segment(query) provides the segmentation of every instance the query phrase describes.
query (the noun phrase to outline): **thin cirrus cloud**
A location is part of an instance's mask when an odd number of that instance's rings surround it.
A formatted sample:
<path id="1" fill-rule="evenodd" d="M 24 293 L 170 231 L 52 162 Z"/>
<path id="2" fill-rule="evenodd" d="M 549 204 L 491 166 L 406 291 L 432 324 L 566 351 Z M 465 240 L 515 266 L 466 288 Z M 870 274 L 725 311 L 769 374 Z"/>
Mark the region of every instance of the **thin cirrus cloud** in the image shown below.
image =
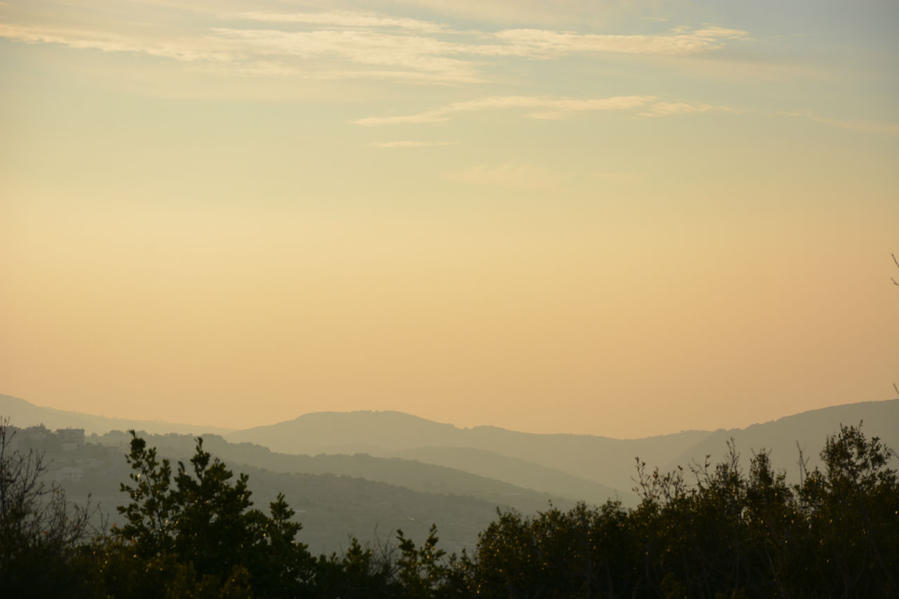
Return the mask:
<path id="1" fill-rule="evenodd" d="M 18 25 L 0 23 L 0 37 L 29 44 L 50 44 L 61 45 L 76 49 L 90 49 L 113 53 L 138 53 L 183 62 L 233 63 L 238 61 L 239 56 L 222 44 L 211 43 L 213 41 L 188 38 L 155 38 L 143 36 L 133 36 L 80 28 Z"/>
<path id="2" fill-rule="evenodd" d="M 430 123 L 443 122 L 460 113 L 502 109 L 524 109 L 532 111 L 531 116 L 535 118 L 558 118 L 567 113 L 576 112 L 604 110 L 628 110 L 646 105 L 656 99 L 651 96 L 621 96 L 593 99 L 579 99 L 523 96 L 493 96 L 479 99 L 452 103 L 435 109 L 411 114 L 381 117 L 368 117 L 355 120 L 354 124 L 365 126 Z"/>
<path id="3" fill-rule="evenodd" d="M 731 107 L 682 102 L 668 102 L 660 101 L 654 96 L 641 96 L 637 95 L 582 99 L 549 97 L 515 96 L 495 96 L 461 102 L 456 102 L 431 110 L 402 115 L 366 117 L 351 121 L 355 124 L 368 127 L 408 124 L 438 123 L 447 121 L 462 113 L 496 110 L 526 110 L 528 117 L 536 119 L 560 119 L 575 113 L 605 111 L 638 111 L 636 116 L 647 117 L 661 117 L 714 111 L 736 113 L 741 112 Z"/>
<path id="4" fill-rule="evenodd" d="M 727 41 L 749 39 L 747 31 L 717 27 L 707 27 L 696 30 L 678 30 L 674 33 L 658 35 L 609 35 L 583 34 L 537 29 L 514 29 L 500 31 L 493 35 L 503 43 L 496 51 L 500 53 L 536 58 L 549 58 L 574 53 L 609 53 L 670 56 L 684 56 L 702 53 L 722 48 Z"/>
<path id="5" fill-rule="evenodd" d="M 639 113 L 639 116 L 650 117 L 660 117 L 710 112 L 718 112 L 739 113 L 740 111 L 732 107 L 697 103 L 677 102 L 655 102 L 645 110 Z"/>
<path id="6" fill-rule="evenodd" d="M 273 23 L 293 23 L 347 29 L 399 29 L 420 33 L 466 35 L 486 39 L 489 43 L 460 42 L 440 45 L 442 49 L 448 52 L 489 56 L 513 56 L 537 58 L 559 56 L 571 53 L 609 53 L 661 55 L 684 55 L 700 53 L 720 48 L 729 40 L 744 40 L 750 38 L 747 31 L 718 27 L 706 27 L 694 30 L 680 28 L 668 34 L 642 35 L 579 34 L 575 32 L 538 29 L 505 29 L 494 32 L 454 30 L 442 24 L 410 18 L 383 17 L 375 14 L 346 11 L 317 12 L 281 13 L 247 12 L 234 15 L 236 19 Z"/>
<path id="7" fill-rule="evenodd" d="M 213 28 L 214 35 L 251 56 L 278 57 L 303 61 L 312 61 L 334 59 L 347 63 L 384 69 L 395 69 L 401 72 L 414 73 L 453 82 L 473 81 L 477 79 L 473 64 L 468 61 L 453 57 L 451 45 L 433 38 L 414 35 L 396 35 L 368 30 L 335 30 L 285 31 L 274 29 Z"/>
<path id="8" fill-rule="evenodd" d="M 147 18 L 137 30 L 131 22 L 116 23 L 114 15 L 89 28 L 71 23 L 0 23 L 0 37 L 32 44 L 40 43 L 117 53 L 136 53 L 243 74 L 331 78 L 379 78 L 449 84 L 485 82 L 485 70 L 493 61 L 509 58 L 552 60 L 571 54 L 610 53 L 655 56 L 688 56 L 714 51 L 733 41 L 749 39 L 746 31 L 716 27 L 676 29 L 654 35 L 601 35 L 543 29 L 457 30 L 433 21 L 359 11 L 243 12 L 224 14 L 201 13 L 188 20 L 191 28 L 173 36 L 163 22 Z"/>
<path id="9" fill-rule="evenodd" d="M 292 31 L 272 29 L 214 27 L 205 36 L 173 36 L 131 35 L 68 27 L 22 26 L 0 23 L 0 37 L 32 44 L 44 43 L 116 53 L 139 53 L 185 63 L 199 64 L 213 70 L 246 75 L 332 79 L 366 78 L 404 80 L 414 82 L 464 83 L 480 79 L 474 63 L 459 56 L 464 53 L 526 56 L 545 59 L 550 55 L 573 51 L 667 52 L 672 54 L 696 52 L 728 38 L 742 38 L 743 31 L 713 28 L 664 36 L 588 36 L 537 30 L 504 30 L 493 36 L 510 42 L 506 48 L 491 44 L 469 44 L 443 40 L 421 33 L 443 27 L 426 21 L 380 17 L 365 13 L 330 12 L 289 14 L 243 13 L 240 18 L 262 20 L 272 19 L 333 28 Z M 531 119 L 560 119 L 576 113 L 602 111 L 635 111 L 641 117 L 661 117 L 706 112 L 738 112 L 733 108 L 694 103 L 662 101 L 651 95 L 583 99 L 534 96 L 492 96 L 450 104 L 413 114 L 365 117 L 353 121 L 356 125 L 371 126 L 444 122 L 461 113 L 491 110 L 525 110 Z M 383 32 L 385 28 L 402 29 L 402 34 Z"/>
<path id="10" fill-rule="evenodd" d="M 237 20 L 253 21 L 273 23 L 290 23 L 347 28 L 383 28 L 407 30 L 428 33 L 448 32 L 449 28 L 441 24 L 411 18 L 383 16 L 371 13 L 348 11 L 330 11 L 328 12 L 296 12 L 292 13 L 248 12 L 237 13 L 231 16 Z"/>

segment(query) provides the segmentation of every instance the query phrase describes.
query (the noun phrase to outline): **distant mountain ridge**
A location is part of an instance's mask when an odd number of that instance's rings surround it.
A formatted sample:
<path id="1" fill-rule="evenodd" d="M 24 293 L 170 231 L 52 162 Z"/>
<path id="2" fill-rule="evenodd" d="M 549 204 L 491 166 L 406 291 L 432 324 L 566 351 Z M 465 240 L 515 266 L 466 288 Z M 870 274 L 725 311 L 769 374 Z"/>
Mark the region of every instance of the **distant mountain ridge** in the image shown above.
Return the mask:
<path id="1" fill-rule="evenodd" d="M 539 468 L 557 470 L 572 476 L 626 491 L 633 486 L 634 457 L 638 455 L 650 463 L 665 463 L 673 455 L 678 455 L 711 433 L 707 431 L 690 431 L 641 440 L 624 440 L 587 435 L 523 433 L 490 426 L 462 428 L 396 412 L 357 411 L 344 413 L 321 412 L 304 415 L 291 421 L 229 433 L 225 437 L 232 441 L 249 441 L 286 453 L 347 453 L 364 452 L 382 456 L 396 455 L 413 456 L 424 448 L 468 448 L 529 462 Z M 484 465 L 476 460 L 466 467 L 457 461 L 453 466 L 473 472 Z M 417 459 L 428 461 L 422 454 Z"/>
<path id="2" fill-rule="evenodd" d="M 496 506 L 510 507 L 525 513 L 533 513 L 547 508 L 550 502 L 562 508 L 574 506 L 576 500 L 557 494 L 544 493 L 451 467 L 396 457 L 375 457 L 368 454 L 332 454 L 306 455 L 277 453 L 259 445 L 244 443 L 231 443 L 218 435 L 204 435 L 203 440 L 205 449 L 237 470 L 243 470 L 245 466 L 262 469 L 275 473 L 324 474 L 353 477 L 403 487 L 418 492 L 472 497 Z M 163 435 L 143 435 L 148 444 L 157 448 L 162 454 L 188 458 L 194 450 L 195 439 L 188 435 L 167 434 Z M 118 447 L 125 454 L 131 436 L 118 432 L 112 432 L 104 435 L 91 435 L 88 440 L 102 445 Z M 601 499 L 614 495 L 614 490 L 609 490 Z"/>
<path id="3" fill-rule="evenodd" d="M 617 497 L 626 505 L 636 505 L 637 497 L 626 489 L 616 489 L 600 483 L 570 474 L 561 470 L 546 467 L 524 460 L 510 457 L 486 450 L 464 447 L 421 447 L 395 452 L 396 456 L 449 467 L 474 473 L 482 476 L 531 489 L 551 489 L 566 497 L 574 497 L 592 504 L 600 504 L 610 498 Z"/>
<path id="4" fill-rule="evenodd" d="M 280 452 L 313 454 L 324 453 L 370 453 L 375 454 L 452 441 L 458 428 L 451 424 L 440 423 L 398 411 L 354 411 L 350 412 L 315 412 L 302 415 L 292 420 L 227 433 L 228 440 L 258 442 L 261 437 L 267 441 L 263 445 Z"/>
<path id="5" fill-rule="evenodd" d="M 891 448 L 899 448 L 899 399 L 848 404 L 808 411 L 740 429 L 709 431 L 689 431 L 640 439 L 618 439 L 588 435 L 523 433 L 490 426 L 463 428 L 393 411 L 317 412 L 275 424 L 222 433 L 210 427 L 119 420 L 42 408 L 8 396 L 0 396 L 0 415 L 10 415 L 18 426 L 41 423 L 49 427 L 80 427 L 91 433 L 134 428 L 149 432 L 220 433 L 230 443 L 252 443 L 283 454 L 366 454 L 378 458 L 401 458 L 454 469 L 548 495 L 599 502 L 608 497 L 618 497 L 632 504 L 636 458 L 664 470 L 703 462 L 708 455 L 715 461 L 725 454 L 727 440 L 733 437 L 746 465 L 752 453 L 762 449 L 770 450 L 774 466 L 796 476 L 799 445 L 813 468 L 827 435 L 837 432 L 840 424 L 863 424 L 866 435 L 879 437 Z M 349 461 L 334 455 L 314 466 L 319 473 L 328 459 L 335 470 L 351 468 L 353 475 L 366 476 L 361 456 Z M 368 475 L 384 481 L 385 462 L 370 461 Z"/>
<path id="6" fill-rule="evenodd" d="M 424 539 L 432 523 L 438 524 L 442 547 L 450 551 L 473 548 L 478 534 L 495 518 L 499 505 L 506 511 L 510 506 L 491 499 L 436 490 L 427 492 L 381 481 L 337 474 L 280 471 L 248 465 L 235 459 L 240 452 L 232 446 L 229 452 L 220 439 L 210 444 L 215 455 L 228 454 L 226 465 L 235 473 L 248 473 L 254 505 L 263 508 L 280 493 L 284 494 L 303 526 L 299 537 L 315 554 L 346 550 L 353 535 L 364 543 L 380 544 L 394 540 L 396 529 L 400 528 L 419 543 Z M 104 439 L 48 431 L 45 427 L 19 429 L 12 437 L 13 449 L 35 450 L 43 455 L 47 469 L 45 477 L 62 485 L 68 499 L 82 505 L 89 500 L 102 511 L 94 514 L 96 525 L 104 526 L 124 523 L 115 507 L 127 503 L 128 498 L 120 489 L 120 484 L 127 481 L 131 470 L 124 458 L 128 435 L 121 433 L 107 434 Z M 194 439 L 184 435 L 142 435 L 150 444 L 158 447 L 160 457 L 186 461 L 193 453 Z M 532 492 L 533 508 L 546 509 L 545 499 Z M 417 463 L 419 470 L 426 468 L 438 469 Z M 488 489 L 496 481 L 483 481 Z M 308 456 L 283 456 L 288 459 Z M 432 479 L 424 476 L 422 483 Z"/>
<path id="7" fill-rule="evenodd" d="M 82 428 L 89 434 L 95 433 L 100 434 L 113 430 L 141 430 L 152 433 L 204 434 L 208 433 L 221 434 L 230 432 L 230 429 L 210 426 L 145 420 L 133 420 L 107 417 L 62 410 L 35 405 L 25 400 L 12 396 L 0 394 L 0 416 L 8 417 L 15 426 L 22 427 L 43 425 L 49 429 L 70 428 Z"/>
<path id="8" fill-rule="evenodd" d="M 890 447 L 899 448 L 899 403 L 898 399 L 848 404 L 808 411 L 741 429 L 710 431 L 689 431 L 640 439 L 617 439 L 589 435 L 524 433 L 493 427 L 461 428 L 397 412 L 322 412 L 305 415 L 290 421 L 238 431 L 225 435 L 228 440 L 253 442 L 284 453 L 363 452 L 384 456 L 396 455 L 445 464 L 451 459 L 453 467 L 484 474 L 485 463 L 482 458 L 463 459 L 460 449 L 475 450 L 522 461 L 616 489 L 628 490 L 634 486 L 635 460 L 639 458 L 651 467 L 669 468 L 703 462 L 706 456 L 719 457 L 726 451 L 726 441 L 733 436 L 746 462 L 753 451 L 770 449 L 773 465 L 791 473 L 798 457 L 796 442 L 800 444 L 813 468 L 827 435 L 837 432 L 840 424 L 857 424 L 863 420 L 865 434 L 881 437 Z M 500 469 L 489 476 L 510 482 Z M 519 478 L 513 484 L 523 484 Z"/>
<path id="9" fill-rule="evenodd" d="M 714 431 L 698 443 L 666 464 L 667 468 L 700 461 L 708 454 L 713 462 L 722 459 L 727 451 L 726 444 L 732 438 L 736 448 L 741 455 L 741 463 L 747 467 L 752 454 L 764 449 L 770 453 L 773 463 L 780 469 L 785 470 L 789 478 L 798 480 L 800 449 L 810 468 L 821 465 L 818 454 L 823 446 L 826 436 L 838 433 L 840 425 L 862 425 L 862 429 L 868 437 L 877 436 L 895 451 L 899 451 L 899 399 L 847 404 L 812 410 L 739 429 Z"/>

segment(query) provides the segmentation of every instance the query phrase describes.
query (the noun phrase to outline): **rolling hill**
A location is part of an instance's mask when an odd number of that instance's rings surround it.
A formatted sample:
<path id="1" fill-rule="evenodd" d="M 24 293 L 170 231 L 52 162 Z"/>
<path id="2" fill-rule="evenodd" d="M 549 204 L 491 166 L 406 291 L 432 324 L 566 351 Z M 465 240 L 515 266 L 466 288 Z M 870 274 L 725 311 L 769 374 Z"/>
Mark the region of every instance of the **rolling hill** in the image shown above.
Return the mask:
<path id="1" fill-rule="evenodd" d="M 615 496 L 632 506 L 636 498 L 632 495 L 635 457 L 663 469 L 700 463 L 709 455 L 715 461 L 725 455 L 727 439 L 733 438 L 745 464 L 755 450 L 770 449 L 773 464 L 795 479 L 797 473 L 798 443 L 812 468 L 827 435 L 837 432 L 839 425 L 863 423 L 867 435 L 881 437 L 891 448 L 899 448 L 899 399 L 848 404 L 809 411 L 740 429 L 709 431 L 689 431 L 640 439 L 615 439 L 602 436 L 524 433 L 486 426 L 462 428 L 398 412 L 365 411 L 344 413 L 326 412 L 307 414 L 286 422 L 216 435 L 206 435 L 209 447 L 227 461 L 279 473 L 334 474 L 401 486 L 416 492 L 465 495 L 529 512 L 543 507 L 551 500 L 563 506 L 576 499 L 596 503 Z M 10 416 L 18 427 L 41 422 L 50 427 L 76 427 L 101 434 L 113 429 L 137 428 L 151 432 L 216 432 L 210 427 L 126 421 L 43 408 L 9 396 L 0 396 L 0 415 Z M 190 438 L 171 435 L 159 439 L 185 451 L 191 447 Z"/>
<path id="2" fill-rule="evenodd" d="M 364 479 L 375 482 L 404 487 L 417 492 L 472 497 L 506 509 L 511 507 L 524 513 L 533 513 L 547 508 L 551 502 L 562 508 L 572 507 L 576 501 L 557 494 L 545 493 L 470 473 L 459 469 L 407 459 L 375 457 L 367 454 L 322 454 L 313 456 L 276 453 L 264 447 L 247 443 L 230 443 L 218 435 L 204 435 L 204 449 L 236 469 L 250 468 L 278 473 L 313 475 L 323 474 Z M 188 435 L 141 435 L 150 445 L 159 448 L 160 452 L 183 459 L 192 454 L 196 439 Z M 90 442 L 117 448 L 124 455 L 130 436 L 120 432 L 112 432 L 105 435 L 88 437 Z"/>
<path id="3" fill-rule="evenodd" d="M 827 435 L 837 432 L 840 423 L 855 424 L 863 421 L 866 434 L 880 436 L 891 448 L 899 447 L 899 404 L 898 400 L 848 404 L 809 411 L 741 429 L 711 431 L 691 431 L 639 439 L 624 440 L 590 435 L 538 434 L 511 431 L 495 427 L 461 428 L 395 412 L 315 413 L 277 424 L 228 433 L 225 438 L 234 441 L 249 441 L 287 453 L 351 452 L 364 451 L 376 455 L 409 457 L 457 467 L 491 476 L 508 467 L 502 479 L 546 491 L 538 481 L 548 482 L 547 469 L 619 490 L 632 489 L 636 457 L 653 467 L 670 468 L 704 461 L 706 454 L 716 458 L 725 454 L 727 440 L 732 437 L 747 459 L 753 450 L 770 448 L 774 466 L 795 475 L 796 443 L 802 445 L 813 466 Z M 572 479 L 566 481 L 556 476 L 552 492 L 570 494 Z M 581 500 L 594 495 L 594 490 L 584 488 Z M 496 456 L 518 460 L 500 465 Z M 523 475 L 526 463 L 531 463 L 531 471 Z"/>
<path id="4" fill-rule="evenodd" d="M 367 412 L 313 413 L 287 422 L 230 433 L 225 438 L 234 441 L 249 441 L 286 453 L 354 452 L 361 451 L 377 455 L 386 455 L 432 447 L 476 449 L 534 464 L 539 472 L 552 469 L 616 489 L 630 489 L 635 456 L 639 456 L 650 463 L 665 464 L 672 455 L 678 455 L 707 436 L 708 432 L 693 431 L 639 440 L 622 440 L 589 435 L 543 434 L 524 433 L 488 426 L 461 428 L 396 412 Z"/>
<path id="5" fill-rule="evenodd" d="M 228 461 L 227 465 L 234 473 L 243 472 L 249 475 L 249 487 L 253 494 L 254 505 L 264 510 L 279 492 L 283 492 L 304 528 L 298 537 L 316 554 L 344 550 L 353 536 L 366 543 L 379 544 L 394 540 L 395 529 L 401 529 L 418 543 L 426 537 L 431 524 L 437 524 L 442 547 L 454 551 L 473 547 L 478 533 L 496 518 L 498 505 L 494 502 L 463 495 L 421 492 L 400 486 L 343 475 L 277 472 Z M 88 438 L 80 440 L 69 431 L 55 432 L 36 427 L 17 430 L 12 447 L 35 450 L 43 454 L 47 468 L 46 477 L 59 483 L 69 499 L 83 505 L 89 499 L 101 511 L 94 516 L 99 525 L 104 519 L 107 525 L 122 524 L 115 507 L 126 503 L 128 498 L 119 488 L 120 483 L 127 482 L 130 470 L 118 445 L 101 445 Z M 174 450 L 170 447 L 160 447 L 160 456 L 185 461 L 193 452 Z M 147 437 L 151 445 L 156 438 Z"/>
<path id="6" fill-rule="evenodd" d="M 8 417 L 14 426 L 25 427 L 43 425 L 49 429 L 70 428 L 81 428 L 87 433 L 101 434 L 113 430 L 142 430 L 153 433 L 175 433 L 188 434 L 227 433 L 228 429 L 209 426 L 157 421 L 120 419 L 61 410 L 36 405 L 16 397 L 0 394 L 0 416 Z"/>
<path id="7" fill-rule="evenodd" d="M 572 497 L 591 503 L 598 504 L 616 496 L 626 505 L 635 505 L 638 499 L 633 493 L 620 489 L 615 489 L 606 485 L 570 474 L 558 469 L 541 466 L 532 462 L 506 456 L 490 451 L 465 447 L 436 447 L 432 446 L 397 451 L 396 456 L 449 467 L 478 474 L 493 479 L 536 490 L 551 490 L 567 497 Z"/>
<path id="8" fill-rule="evenodd" d="M 746 468 L 752 455 L 763 449 L 769 452 L 773 463 L 780 469 L 785 470 L 790 480 L 799 480 L 799 448 L 808 462 L 808 467 L 813 468 L 821 464 L 819 454 L 824 445 L 826 436 L 837 433 L 841 424 L 848 425 L 862 424 L 862 430 L 868 437 L 877 436 L 895 451 L 899 448 L 899 399 L 884 401 L 847 404 L 809 411 L 739 429 L 715 431 L 666 464 L 668 469 L 680 464 L 701 463 L 707 454 L 714 461 L 722 459 L 727 451 L 727 440 L 733 439 L 737 450 L 741 455 L 741 463 Z"/>

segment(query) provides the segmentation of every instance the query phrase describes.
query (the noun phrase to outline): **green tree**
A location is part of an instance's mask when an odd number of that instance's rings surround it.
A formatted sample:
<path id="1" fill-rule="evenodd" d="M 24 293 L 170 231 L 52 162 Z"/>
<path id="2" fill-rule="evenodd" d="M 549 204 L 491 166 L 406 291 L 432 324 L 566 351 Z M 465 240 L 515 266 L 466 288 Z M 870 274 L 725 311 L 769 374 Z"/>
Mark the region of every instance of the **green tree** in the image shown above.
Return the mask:
<path id="1" fill-rule="evenodd" d="M 436 596 L 443 587 L 450 570 L 444 561 L 445 551 L 437 547 L 439 541 L 436 525 L 432 525 L 427 538 L 421 546 L 417 547 L 411 539 L 406 538 L 402 530 L 397 530 L 397 539 L 400 556 L 397 562 L 397 580 L 404 590 L 404 596 L 410 599 L 429 599 Z"/>
<path id="2" fill-rule="evenodd" d="M 800 484 L 788 486 L 784 472 L 775 472 L 765 451 L 753 455 L 748 473 L 741 471 L 739 457 L 731 442 L 727 459 L 713 465 L 709 460 L 692 468 L 696 482 L 689 484 L 684 470 L 646 472 L 645 464 L 638 461 L 638 489 L 642 502 L 630 511 L 611 501 L 597 509 L 581 505 L 566 512 L 552 508 L 531 518 L 505 512 L 480 535 L 474 560 L 456 562 L 470 596 L 505 598 L 561 597 L 618 597 L 627 596 L 723 598 L 814 597 L 899 597 L 895 574 L 899 569 L 899 490 L 896 471 L 891 466 L 892 452 L 877 438 L 867 439 L 859 427 L 843 427 L 838 434 L 828 438 L 821 455 L 825 468 L 806 474 Z"/>
<path id="3" fill-rule="evenodd" d="M 350 546 L 341 556 L 334 552 L 329 556 L 320 556 L 316 565 L 315 585 L 316 597 L 326 598 L 339 597 L 343 599 L 391 599 L 399 596 L 401 589 L 394 579 L 394 567 L 390 550 L 382 546 L 379 556 L 369 547 L 363 547 L 356 538 L 352 538 Z"/>
<path id="4" fill-rule="evenodd" d="M 312 575 L 312 559 L 304 545 L 295 540 L 302 526 L 293 520 L 294 513 L 280 494 L 270 505 L 269 516 L 253 507 L 247 476 L 241 473 L 235 480 L 231 470 L 203 449 L 202 439 L 197 439 L 195 452 L 188 465 L 180 461 L 173 476 L 170 460 L 158 458 L 156 448 L 148 448 L 145 441 L 132 432 L 130 451 L 126 458 L 132 469 L 130 484 L 121 484 L 121 490 L 129 495 L 130 503 L 118 508 L 126 520 L 125 525 L 114 531 L 114 542 L 120 554 L 127 556 L 107 572 L 107 580 L 120 595 L 139 593 L 144 596 L 233 596 L 295 597 L 305 594 Z"/>
<path id="5" fill-rule="evenodd" d="M 825 468 L 823 472 L 817 469 L 808 475 L 797 491 L 805 509 L 811 543 L 807 547 L 816 556 L 819 567 L 813 572 L 815 581 L 822 587 L 821 596 L 852 596 L 883 597 L 899 595 L 896 574 L 899 570 L 899 484 L 896 471 L 889 466 L 895 454 L 876 437 L 869 439 L 863 434 L 860 426 L 841 426 L 839 434 L 829 438 L 821 454 Z"/>

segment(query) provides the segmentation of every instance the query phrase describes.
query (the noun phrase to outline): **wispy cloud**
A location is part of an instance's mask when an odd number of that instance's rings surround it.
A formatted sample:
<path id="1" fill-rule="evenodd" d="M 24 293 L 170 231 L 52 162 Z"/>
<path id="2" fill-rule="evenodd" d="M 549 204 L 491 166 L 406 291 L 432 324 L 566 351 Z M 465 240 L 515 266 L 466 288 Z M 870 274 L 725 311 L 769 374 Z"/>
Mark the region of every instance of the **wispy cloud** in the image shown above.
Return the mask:
<path id="1" fill-rule="evenodd" d="M 585 99 L 519 96 L 495 96 L 461 102 L 452 103 L 435 109 L 404 115 L 366 117 L 353 121 L 354 124 L 371 127 L 389 125 L 445 122 L 457 114 L 469 112 L 506 109 L 525 110 L 528 117 L 536 119 L 560 119 L 575 113 L 603 111 L 631 111 L 640 110 L 634 114 L 643 117 L 660 117 L 709 112 L 740 113 L 738 109 L 725 106 L 696 103 L 659 101 L 655 96 L 617 96 L 605 98 L 589 98 Z"/>
<path id="2" fill-rule="evenodd" d="M 501 23 L 522 23 L 539 24 L 545 26 L 556 26 L 576 24 L 599 25 L 607 26 L 611 23 L 621 22 L 622 18 L 636 20 L 641 20 L 649 15 L 657 15 L 665 3 L 658 0 L 554 0 L 516 0 L 512 3 L 508 0 L 391 0 L 391 4 L 412 6 L 424 11 L 445 15 L 452 15 L 466 21 Z"/>
<path id="3" fill-rule="evenodd" d="M 436 147 L 440 147 L 454 145 L 456 142 L 435 141 L 401 140 L 396 141 L 378 142 L 373 142 L 368 145 L 373 147 L 393 149 L 396 148 L 413 148 Z"/>
<path id="4" fill-rule="evenodd" d="M 261 12 L 245 12 L 227 15 L 231 18 L 238 20 L 274 23 L 292 23 L 343 28 L 382 28 L 407 30 L 425 33 L 436 33 L 448 31 L 449 28 L 441 24 L 410 18 L 383 16 L 373 13 L 349 11 L 331 11 L 327 12 L 303 12 L 283 13 Z"/>
<path id="5" fill-rule="evenodd" d="M 660 117 L 680 115 L 709 112 L 718 112 L 739 113 L 740 111 L 734 108 L 726 106 L 684 102 L 655 102 L 644 111 L 640 113 L 640 116 L 649 117 Z"/>
<path id="6" fill-rule="evenodd" d="M 213 32 L 218 38 L 227 40 L 252 56 L 276 56 L 302 60 L 325 59 L 339 59 L 353 64 L 384 68 L 388 67 L 402 71 L 433 75 L 447 81 L 463 82 L 477 80 L 473 65 L 468 61 L 452 57 L 445 43 L 432 38 L 412 35 L 395 35 L 371 30 L 330 30 L 294 31 L 224 28 L 213 28 Z"/>
<path id="7" fill-rule="evenodd" d="M 137 53 L 244 74 L 325 78 L 355 78 L 362 77 L 451 84 L 484 82 L 487 65 L 508 57 L 538 60 L 558 59 L 570 54 L 594 54 L 599 53 L 680 56 L 702 54 L 749 35 L 744 31 L 715 27 L 690 30 L 673 30 L 653 35 L 600 35 L 543 29 L 455 30 L 441 23 L 402 16 L 347 10 L 275 12 L 246 11 L 221 14 L 199 12 L 186 19 L 178 34 L 172 34 L 164 21 L 143 20 L 140 27 L 112 16 L 99 20 L 89 29 L 66 20 L 54 25 L 42 17 L 30 22 L 0 24 L 0 37 L 32 44 L 56 44 L 79 49 L 94 49 L 106 52 Z M 544 117 L 552 119 L 552 109 Z"/>
<path id="8" fill-rule="evenodd" d="M 236 62 L 240 57 L 224 46 L 207 39 L 138 37 L 84 29 L 38 26 L 15 25 L 0 23 L 0 37 L 31 44 L 43 43 L 56 44 L 78 49 L 92 49 L 109 52 L 141 53 L 183 62 Z"/>
<path id="9" fill-rule="evenodd" d="M 650 55 L 679 56 L 703 53 L 723 47 L 726 41 L 746 39 L 750 36 L 746 31 L 714 27 L 697 30 L 655 35 L 606 35 L 584 34 L 538 29 L 515 29 L 499 31 L 494 36 L 504 43 L 495 49 L 496 53 L 537 58 L 550 58 L 572 53 L 612 53 Z"/>
<path id="10" fill-rule="evenodd" d="M 563 115 L 574 112 L 620 110 L 628 110 L 646 105 L 656 99 L 651 96 L 621 96 L 592 99 L 579 99 L 523 96 L 493 96 L 469 101 L 452 103 L 436 109 L 405 115 L 378 117 L 368 117 L 355 120 L 353 123 L 364 126 L 371 126 L 443 122 L 460 113 L 502 109 L 519 109 L 531 110 L 530 117 L 535 118 L 559 118 Z"/>

